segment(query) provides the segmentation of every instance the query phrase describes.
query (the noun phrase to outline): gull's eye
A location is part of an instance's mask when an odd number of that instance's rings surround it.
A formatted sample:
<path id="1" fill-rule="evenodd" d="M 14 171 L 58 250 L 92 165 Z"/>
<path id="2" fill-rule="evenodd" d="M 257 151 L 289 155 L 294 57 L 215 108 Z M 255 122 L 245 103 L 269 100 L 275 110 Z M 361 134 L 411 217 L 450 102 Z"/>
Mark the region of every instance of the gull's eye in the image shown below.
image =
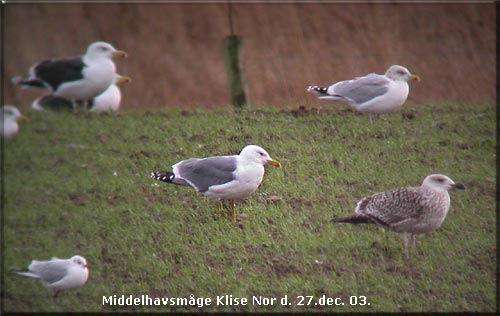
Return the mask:
<path id="1" fill-rule="evenodd" d="M 400 75 L 404 75 L 405 73 L 406 72 L 402 70 L 398 70 L 397 73 Z"/>
<path id="2" fill-rule="evenodd" d="M 266 154 L 262 152 L 258 152 L 258 153 L 261 157 L 265 157 L 266 155 Z"/>
<path id="3" fill-rule="evenodd" d="M 436 180 L 441 183 L 444 183 L 446 179 L 442 178 L 437 178 Z"/>

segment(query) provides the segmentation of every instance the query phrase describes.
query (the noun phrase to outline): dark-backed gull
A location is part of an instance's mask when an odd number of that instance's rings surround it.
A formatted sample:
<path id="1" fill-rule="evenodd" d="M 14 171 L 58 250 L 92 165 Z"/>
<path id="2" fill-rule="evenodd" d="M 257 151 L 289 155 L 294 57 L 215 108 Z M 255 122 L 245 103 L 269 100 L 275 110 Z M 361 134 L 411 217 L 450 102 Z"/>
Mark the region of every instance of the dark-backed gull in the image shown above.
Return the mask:
<path id="1" fill-rule="evenodd" d="M 201 159 L 193 158 L 176 163 L 172 167 L 172 172 L 152 172 L 151 178 L 165 182 L 180 185 L 191 186 L 197 191 L 204 194 L 206 197 L 219 200 L 227 200 L 231 201 L 233 222 L 236 222 L 235 200 L 243 199 L 247 197 L 257 190 L 263 179 L 264 173 L 264 165 L 270 165 L 276 167 L 281 167 L 280 163 L 272 159 L 264 149 L 255 145 L 248 145 L 242 149 L 239 155 L 225 156 L 215 156 Z"/>
<path id="2" fill-rule="evenodd" d="M 122 76 L 118 75 L 113 84 L 108 87 L 104 92 L 87 102 L 90 111 L 102 112 L 103 111 L 117 111 L 121 102 L 121 92 L 118 86 L 119 85 L 132 82 L 130 78 L 126 76 Z M 51 95 L 47 95 L 33 101 L 32 108 L 39 111 L 49 110 L 53 110 L 57 111 L 62 110 L 73 110 L 73 105 L 71 101 L 62 97 Z"/>
<path id="3" fill-rule="evenodd" d="M 30 76 L 24 79 L 19 77 L 13 78 L 13 82 L 23 87 L 47 87 L 52 95 L 65 98 L 74 102 L 85 102 L 95 97 L 103 92 L 112 84 L 116 74 L 116 68 L 112 58 L 117 57 L 125 58 L 127 53 L 115 49 L 111 44 L 104 42 L 94 42 L 88 48 L 85 55 L 74 57 L 53 59 L 47 60 L 33 65 L 30 70 Z"/>

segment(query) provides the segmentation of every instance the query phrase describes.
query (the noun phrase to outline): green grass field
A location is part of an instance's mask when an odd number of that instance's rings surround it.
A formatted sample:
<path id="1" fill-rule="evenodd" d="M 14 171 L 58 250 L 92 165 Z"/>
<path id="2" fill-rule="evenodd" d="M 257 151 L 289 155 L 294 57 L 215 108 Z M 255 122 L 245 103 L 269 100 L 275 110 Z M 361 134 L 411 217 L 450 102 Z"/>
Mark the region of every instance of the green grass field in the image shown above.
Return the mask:
<path id="1" fill-rule="evenodd" d="M 132 111 L 109 115 L 28 112 L 31 122 L 22 126 L 21 134 L 5 144 L 5 178 L 3 272 L 3 311 L 86 312 L 124 311 L 174 312 L 256 311 L 403 312 L 495 312 L 496 304 L 496 110 L 493 105 L 443 105 L 408 106 L 369 125 L 368 115 L 358 115 L 347 109 L 327 105 L 322 109 L 282 110 L 263 109 L 242 112 L 193 110 Z M 451 192 L 451 211 L 440 230 L 417 237 L 417 251 L 407 260 L 403 254 L 401 235 L 370 225 L 351 226 L 330 223 L 331 219 L 352 214 L 357 201 L 367 195 L 404 186 L 417 185 L 430 173 L 443 173 L 466 186 L 468 190 Z M 239 220 L 234 226 L 228 209 L 219 219 L 214 203 L 189 188 L 164 184 L 148 178 L 153 170 L 169 170 L 171 165 L 185 158 L 238 153 L 247 144 L 259 144 L 283 165 L 282 169 L 267 168 L 263 184 L 257 192 L 237 206 Z M 31 259 L 68 258 L 75 254 L 85 256 L 91 266 L 89 282 L 82 289 L 64 292 L 56 300 L 38 282 L 9 273 L 9 267 L 26 267 Z M 187 306 L 111 306 L 102 300 L 114 295 L 183 298 L 211 298 L 211 304 L 203 307 Z M 247 305 L 219 305 L 216 298 L 227 294 L 235 298 L 248 298 Z M 273 305 L 259 305 L 253 301 L 253 297 L 277 298 Z M 324 298 L 341 299 L 344 305 L 322 306 Z M 280 300 L 286 295 L 291 305 L 281 305 Z"/>

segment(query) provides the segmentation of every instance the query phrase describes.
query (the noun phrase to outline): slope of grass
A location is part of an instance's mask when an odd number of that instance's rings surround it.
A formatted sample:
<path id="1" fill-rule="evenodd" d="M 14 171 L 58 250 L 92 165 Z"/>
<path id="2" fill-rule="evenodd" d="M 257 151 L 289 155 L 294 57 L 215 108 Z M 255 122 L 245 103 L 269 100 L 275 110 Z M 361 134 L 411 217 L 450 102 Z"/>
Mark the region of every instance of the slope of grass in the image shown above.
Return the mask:
<path id="1" fill-rule="evenodd" d="M 442 106 L 420 105 L 386 116 L 370 125 L 367 116 L 340 109 L 257 110 L 240 113 L 229 111 L 183 111 L 129 112 L 113 115 L 94 115 L 62 113 L 28 113 L 33 122 L 23 125 L 20 135 L 5 145 L 4 258 L 3 311 L 131 311 L 238 311 L 429 312 L 478 311 L 491 312 L 496 310 L 496 189 L 495 109 L 492 105 Z M 408 260 L 403 256 L 401 235 L 372 226 L 334 225 L 331 218 L 351 215 L 359 198 L 378 192 L 409 185 L 418 185 L 430 173 L 442 173 L 466 185 L 467 190 L 451 193 L 452 206 L 447 219 L 439 230 L 418 237 L 417 252 Z M 219 219 L 214 203 L 188 188 L 157 183 L 149 178 L 150 171 L 169 169 L 170 165 L 184 158 L 231 154 L 252 143 L 261 145 L 283 165 L 282 169 L 268 168 L 261 188 L 247 200 L 238 204 L 239 222 L 233 226 L 228 210 Z M 33 258 L 70 257 L 75 254 L 84 255 L 91 266 L 90 281 L 81 290 L 65 292 L 56 300 L 37 282 L 9 273 L 9 267 L 26 267 Z M 211 304 L 203 307 L 185 306 L 111 306 L 102 300 L 114 295 L 183 298 L 211 298 Z M 237 298 L 248 298 L 247 305 L 217 305 L 217 296 L 227 295 Z M 344 305 L 321 306 L 320 298 L 339 298 Z M 277 298 L 273 305 L 259 306 L 254 297 Z M 280 305 L 285 294 L 291 304 Z"/>

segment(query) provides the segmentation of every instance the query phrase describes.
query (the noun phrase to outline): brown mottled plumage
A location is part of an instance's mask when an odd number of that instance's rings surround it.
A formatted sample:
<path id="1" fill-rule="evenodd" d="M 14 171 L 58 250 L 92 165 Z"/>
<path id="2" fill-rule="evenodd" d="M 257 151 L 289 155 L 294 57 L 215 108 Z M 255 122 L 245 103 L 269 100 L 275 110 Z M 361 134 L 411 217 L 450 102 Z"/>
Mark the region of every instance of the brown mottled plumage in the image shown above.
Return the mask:
<path id="1" fill-rule="evenodd" d="M 408 255 L 406 233 L 411 233 L 412 244 L 415 248 L 415 234 L 425 233 L 438 229 L 445 219 L 450 206 L 450 199 L 448 191 L 455 189 L 464 189 L 465 187 L 461 184 L 453 182 L 449 177 L 439 174 L 428 175 L 420 187 L 409 187 L 376 194 L 359 201 L 356 207 L 354 216 L 335 220 L 334 221 L 340 223 L 374 223 L 385 228 L 398 232 L 403 233 L 404 249 L 406 255 Z"/>

